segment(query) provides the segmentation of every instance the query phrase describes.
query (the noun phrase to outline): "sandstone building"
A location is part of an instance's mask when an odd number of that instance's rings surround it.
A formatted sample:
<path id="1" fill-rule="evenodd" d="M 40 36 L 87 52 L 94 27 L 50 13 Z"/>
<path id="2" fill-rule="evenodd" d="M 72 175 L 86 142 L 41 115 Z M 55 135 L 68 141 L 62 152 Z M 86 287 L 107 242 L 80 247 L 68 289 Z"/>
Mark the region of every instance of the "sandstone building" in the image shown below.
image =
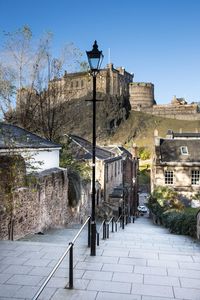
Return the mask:
<path id="1" fill-rule="evenodd" d="M 153 160 L 151 182 L 151 188 L 152 192 L 157 186 L 168 186 L 174 188 L 175 191 L 177 191 L 182 199 L 189 200 L 194 199 L 195 194 L 200 192 L 200 133 L 176 133 L 169 129 L 166 138 L 155 137 L 155 152 Z"/>
<path id="2" fill-rule="evenodd" d="M 138 203 L 138 166 L 138 160 L 134 153 L 131 153 L 121 146 L 113 145 L 108 146 L 96 146 L 96 203 L 97 207 L 100 206 L 100 210 L 102 210 L 102 204 L 108 206 L 114 213 L 118 212 L 119 207 L 123 201 L 126 203 L 127 213 L 131 214 L 135 214 Z M 91 165 L 92 153 L 92 144 L 88 141 L 78 136 L 69 134 L 70 147 L 75 159 L 89 162 Z"/>

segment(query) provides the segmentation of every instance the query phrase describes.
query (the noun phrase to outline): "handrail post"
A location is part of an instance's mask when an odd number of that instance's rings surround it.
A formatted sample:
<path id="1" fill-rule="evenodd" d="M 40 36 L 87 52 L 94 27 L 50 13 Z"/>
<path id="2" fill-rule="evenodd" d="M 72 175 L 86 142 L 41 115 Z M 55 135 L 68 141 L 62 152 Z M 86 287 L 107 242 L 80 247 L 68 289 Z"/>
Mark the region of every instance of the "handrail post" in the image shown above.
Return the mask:
<path id="1" fill-rule="evenodd" d="M 117 233 L 117 222 L 115 222 L 115 230 Z"/>
<path id="2" fill-rule="evenodd" d="M 112 232 L 114 232 L 114 216 L 112 219 Z"/>
<path id="3" fill-rule="evenodd" d="M 124 224 L 125 226 L 124 222 L 125 224 L 125 218 L 124 220 L 125 217 L 123 213 L 122 218 L 122 229 L 124 229 Z"/>
<path id="4" fill-rule="evenodd" d="M 69 255 L 69 287 L 67 288 L 72 289 L 73 289 L 73 243 L 71 242 L 68 244 L 71 245 Z"/>
<path id="5" fill-rule="evenodd" d="M 99 246 L 99 233 L 97 231 L 97 246 Z"/>
<path id="6" fill-rule="evenodd" d="M 88 247 L 90 247 L 91 243 L 91 219 L 89 219 L 88 222 Z"/>
<path id="7" fill-rule="evenodd" d="M 106 239 L 106 224 L 104 220 L 103 227 L 103 239 Z"/>
<path id="8" fill-rule="evenodd" d="M 109 223 L 107 223 L 106 226 L 107 238 L 109 238 Z"/>

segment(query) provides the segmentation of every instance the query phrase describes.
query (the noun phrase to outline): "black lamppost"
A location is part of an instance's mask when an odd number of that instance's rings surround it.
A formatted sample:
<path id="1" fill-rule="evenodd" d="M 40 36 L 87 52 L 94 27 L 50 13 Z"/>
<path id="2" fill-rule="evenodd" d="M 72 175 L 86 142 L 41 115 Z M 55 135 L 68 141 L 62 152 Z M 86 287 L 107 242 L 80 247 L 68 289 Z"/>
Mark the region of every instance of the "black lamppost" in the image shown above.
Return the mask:
<path id="1" fill-rule="evenodd" d="M 122 176 L 122 190 L 123 188 L 122 198 L 123 202 L 122 203 L 122 229 L 126 228 L 125 227 L 125 168 L 126 156 L 124 155 L 122 155 L 122 171 L 123 169 Z"/>
<path id="2" fill-rule="evenodd" d="M 90 68 L 91 74 L 93 77 L 93 97 L 92 101 L 93 103 L 93 130 L 92 151 L 92 201 L 91 222 L 91 256 L 95 256 L 96 254 L 96 232 L 95 211 L 95 192 L 96 194 L 95 185 L 95 169 L 96 147 L 96 96 L 96 77 L 100 69 L 103 58 L 103 56 L 102 51 L 99 51 L 98 48 L 97 41 L 95 40 L 92 51 L 86 51 L 87 56 Z"/>

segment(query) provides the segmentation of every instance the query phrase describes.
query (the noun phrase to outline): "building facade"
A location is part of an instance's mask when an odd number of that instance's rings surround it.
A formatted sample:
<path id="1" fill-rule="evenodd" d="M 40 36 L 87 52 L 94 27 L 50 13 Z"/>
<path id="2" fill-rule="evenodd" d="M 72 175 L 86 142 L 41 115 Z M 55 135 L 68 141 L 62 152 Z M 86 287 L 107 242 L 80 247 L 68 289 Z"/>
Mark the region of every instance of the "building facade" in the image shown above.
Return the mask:
<path id="1" fill-rule="evenodd" d="M 54 168 L 59 168 L 59 153 L 61 146 L 55 143 L 49 141 L 20 127 L 10 124 L 0 123 L 0 155 L 8 155 L 6 156 L 21 155 L 25 162 L 26 166 L 26 170 L 28 173 L 32 171 L 36 171 L 38 172 L 43 171 L 47 169 Z"/>
<path id="2" fill-rule="evenodd" d="M 103 203 L 108 205 L 113 208 L 113 210 L 118 212 L 118 209 L 124 200 L 125 201 L 128 213 L 133 214 L 136 210 L 138 202 L 137 196 L 138 186 L 137 181 L 138 159 L 132 156 L 132 154 L 124 148 L 116 145 L 101 147 L 97 146 L 96 149 L 96 206 Z M 87 160 L 91 165 L 92 161 L 92 147 L 91 143 L 80 137 L 73 135 L 69 135 L 69 139 L 70 139 L 72 143 L 71 148 L 75 154 L 75 158 L 81 160 Z"/>
<path id="3" fill-rule="evenodd" d="M 200 133 L 175 133 L 170 129 L 167 134 L 166 138 L 155 137 L 155 149 L 153 161 L 151 181 L 151 187 L 152 191 L 158 186 L 168 186 L 172 188 L 179 193 L 181 199 L 192 200 L 200 191 Z"/>

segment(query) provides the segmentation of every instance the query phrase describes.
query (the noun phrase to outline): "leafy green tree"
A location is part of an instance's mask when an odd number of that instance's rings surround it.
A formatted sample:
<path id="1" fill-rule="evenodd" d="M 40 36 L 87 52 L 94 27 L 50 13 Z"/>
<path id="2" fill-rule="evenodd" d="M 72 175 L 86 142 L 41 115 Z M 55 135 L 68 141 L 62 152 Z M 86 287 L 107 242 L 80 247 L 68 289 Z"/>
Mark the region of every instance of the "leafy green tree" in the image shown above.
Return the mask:
<path id="1" fill-rule="evenodd" d="M 62 145 L 62 149 L 60 155 L 60 165 L 61 167 L 71 169 L 72 171 L 76 171 L 83 179 L 87 179 L 87 180 L 91 178 L 91 166 L 89 166 L 88 162 L 82 160 L 78 160 L 73 157 L 72 151 L 69 146 L 69 142 L 66 143 Z"/>
<path id="2" fill-rule="evenodd" d="M 151 153 L 149 149 L 144 147 L 140 147 L 138 153 L 139 157 L 141 160 L 145 160 L 150 159 Z"/>

